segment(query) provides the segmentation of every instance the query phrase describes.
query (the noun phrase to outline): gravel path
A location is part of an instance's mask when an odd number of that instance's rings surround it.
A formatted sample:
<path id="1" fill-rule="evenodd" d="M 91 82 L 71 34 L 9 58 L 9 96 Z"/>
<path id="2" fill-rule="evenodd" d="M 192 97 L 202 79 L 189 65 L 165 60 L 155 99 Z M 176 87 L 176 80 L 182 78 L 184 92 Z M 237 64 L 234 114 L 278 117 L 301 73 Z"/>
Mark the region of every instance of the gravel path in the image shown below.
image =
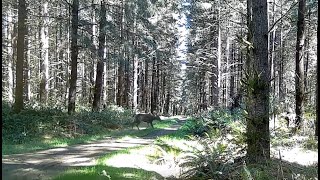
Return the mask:
<path id="1" fill-rule="evenodd" d="M 9 180 L 42 180 L 49 179 L 70 168 L 85 166 L 95 166 L 95 159 L 109 152 L 142 145 L 150 145 L 159 136 L 170 134 L 177 130 L 186 120 L 180 117 L 177 123 L 168 128 L 156 130 L 149 134 L 143 137 L 128 140 L 112 138 L 106 138 L 102 140 L 92 142 L 92 143 L 76 145 L 63 148 L 57 148 L 46 150 L 30 153 L 10 155 L 2 155 L 2 179 Z"/>

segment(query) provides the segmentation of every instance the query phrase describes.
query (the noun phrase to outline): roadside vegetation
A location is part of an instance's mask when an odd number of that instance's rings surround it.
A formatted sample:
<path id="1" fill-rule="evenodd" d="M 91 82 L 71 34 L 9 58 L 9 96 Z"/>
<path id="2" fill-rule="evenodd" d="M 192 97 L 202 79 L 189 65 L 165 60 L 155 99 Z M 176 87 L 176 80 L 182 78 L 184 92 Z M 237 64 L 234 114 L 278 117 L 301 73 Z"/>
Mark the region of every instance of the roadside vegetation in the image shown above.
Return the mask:
<path id="1" fill-rule="evenodd" d="M 12 109 L 7 103 L 2 103 L 2 119 L 3 123 L 2 136 L 2 155 L 25 153 L 59 147 L 64 147 L 72 145 L 86 143 L 97 140 L 103 139 L 107 137 L 113 137 L 118 138 L 126 136 L 138 137 L 146 135 L 154 130 L 148 127 L 145 129 L 138 131 L 136 128 L 132 129 L 131 124 L 133 120 L 133 114 L 131 110 L 128 110 L 114 106 L 109 107 L 99 112 L 94 112 L 84 109 L 79 110 L 78 112 L 71 116 L 59 109 L 54 109 L 47 107 L 29 107 L 18 114 L 14 114 Z M 169 119 L 165 121 L 155 122 L 155 129 L 167 127 L 176 122 L 175 120 Z"/>
<path id="2" fill-rule="evenodd" d="M 306 125 L 299 133 L 293 134 L 292 126 L 287 127 L 285 118 L 279 115 L 276 126 L 270 125 L 272 159 L 264 166 L 259 164 L 247 165 L 245 156 L 246 152 L 246 130 L 244 112 L 239 109 L 232 111 L 222 109 L 213 111 L 207 111 L 195 116 L 188 117 L 184 124 L 176 132 L 166 135 L 157 137 L 152 145 L 135 147 L 109 153 L 99 158 L 95 166 L 91 166 L 71 169 L 56 176 L 55 179 L 160 179 L 168 178 L 177 179 L 282 179 L 314 179 L 318 176 L 317 163 L 318 140 L 310 134 L 314 127 Z M 135 126 L 132 130 L 131 124 L 133 117 L 132 111 L 116 107 L 109 107 L 98 113 L 83 109 L 71 116 L 62 110 L 42 107 L 30 107 L 17 114 L 13 114 L 11 107 L 3 103 L 2 110 L 3 125 L 2 138 L 3 155 L 29 152 L 90 142 L 107 137 L 133 139 L 149 135 L 156 131 L 169 127 L 177 122 L 177 118 L 169 118 L 160 122 L 156 121 L 153 129 L 144 123 L 145 128 L 138 130 Z M 310 115 L 305 122 L 311 121 L 314 117 Z"/>
<path id="3" fill-rule="evenodd" d="M 110 179 L 126 179 L 125 174 L 131 173 L 135 170 L 138 175 L 129 177 L 132 179 L 230 179 L 255 179 L 259 180 L 266 179 L 316 179 L 318 175 L 317 163 L 306 165 L 285 158 L 291 156 L 289 149 L 300 148 L 300 154 L 305 150 L 310 152 L 317 153 L 315 147 L 316 141 L 311 139 L 304 131 L 294 137 L 286 134 L 291 131 L 289 127 L 281 130 L 279 129 L 271 133 L 272 147 L 272 158 L 266 165 L 258 164 L 247 165 L 245 155 L 246 151 L 245 124 L 242 110 L 237 110 L 233 112 L 222 110 L 218 110 L 204 113 L 195 117 L 189 118 L 182 127 L 172 134 L 158 137 L 152 145 L 122 150 L 101 157 L 95 167 L 84 167 L 70 170 L 63 173 L 56 178 L 59 179 L 84 179 L 89 178 L 98 179 L 102 176 L 106 176 Z M 300 142 L 294 141 L 291 139 L 298 138 L 307 140 Z M 318 161 L 312 157 L 308 156 L 309 160 L 316 162 Z M 285 123 L 283 118 L 278 120 L 282 123 Z M 283 158 L 279 158 L 279 150 Z M 297 153 L 292 156 L 300 156 Z M 125 162 L 121 161 L 126 158 Z"/>

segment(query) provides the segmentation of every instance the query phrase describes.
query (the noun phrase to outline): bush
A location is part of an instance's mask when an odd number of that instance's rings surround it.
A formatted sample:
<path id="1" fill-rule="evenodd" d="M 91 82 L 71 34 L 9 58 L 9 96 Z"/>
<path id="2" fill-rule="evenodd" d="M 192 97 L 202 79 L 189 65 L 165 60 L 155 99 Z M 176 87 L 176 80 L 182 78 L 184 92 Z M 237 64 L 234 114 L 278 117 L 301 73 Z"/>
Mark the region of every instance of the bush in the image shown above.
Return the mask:
<path id="1" fill-rule="evenodd" d="M 225 128 L 230 125 L 234 122 L 242 122 L 243 118 L 243 111 L 240 109 L 236 109 L 232 112 L 228 110 L 224 109 L 220 109 L 218 110 L 214 110 L 206 112 L 199 116 L 198 117 L 194 117 L 190 119 L 183 125 L 182 129 L 185 131 L 190 133 L 194 135 L 197 135 L 202 137 L 206 134 L 214 133 L 217 129 L 221 129 Z"/>
<path id="2" fill-rule="evenodd" d="M 2 123 L 3 127 L 2 136 L 3 140 L 16 143 L 21 143 L 31 139 L 35 139 L 47 135 L 55 136 L 59 137 L 63 136 L 68 137 L 72 137 L 80 134 L 94 134 L 106 131 L 108 129 L 117 129 L 122 127 L 132 121 L 133 116 L 132 111 L 121 108 L 109 107 L 100 112 L 94 112 L 83 110 L 72 115 L 70 115 L 57 108 L 50 108 L 42 106 L 33 106 L 35 107 L 28 106 L 18 114 L 13 113 L 12 107 L 7 103 L 2 103 Z"/>
<path id="3" fill-rule="evenodd" d="M 209 138 L 205 139 L 198 139 L 200 146 L 194 148 L 192 152 L 186 154 L 183 159 L 184 159 L 183 163 L 180 166 L 187 169 L 189 169 L 182 174 L 182 176 L 187 179 L 189 178 L 204 179 L 221 179 L 226 175 L 223 173 L 225 166 L 225 161 L 222 154 L 226 151 L 226 146 L 219 142 L 213 142 Z"/>

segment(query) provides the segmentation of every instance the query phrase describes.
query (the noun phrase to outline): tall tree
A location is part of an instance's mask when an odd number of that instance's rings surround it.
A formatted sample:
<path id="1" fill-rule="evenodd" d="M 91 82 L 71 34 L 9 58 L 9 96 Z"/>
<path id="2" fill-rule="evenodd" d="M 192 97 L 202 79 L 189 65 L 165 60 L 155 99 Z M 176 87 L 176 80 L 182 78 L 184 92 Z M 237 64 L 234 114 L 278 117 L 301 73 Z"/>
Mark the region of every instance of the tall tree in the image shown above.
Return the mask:
<path id="1" fill-rule="evenodd" d="M 295 87 L 296 91 L 295 98 L 296 102 L 295 114 L 296 112 L 296 117 L 295 121 L 296 129 L 300 129 L 303 116 L 304 100 L 304 62 L 303 55 L 304 57 L 303 51 L 304 47 L 305 31 L 305 21 L 306 1 L 304 0 L 299 0 L 297 28 L 297 32 L 296 51 L 295 60 L 296 66 Z"/>
<path id="2" fill-rule="evenodd" d="M 217 55 L 215 56 L 214 56 L 212 64 L 213 64 L 212 68 L 211 83 L 212 88 L 211 93 L 211 105 L 217 107 L 218 107 L 219 99 L 220 80 L 221 78 L 220 70 L 221 62 L 221 38 L 220 11 L 220 0 L 217 1 L 217 5 L 214 9 L 214 14 L 216 17 L 212 20 L 217 22 L 215 26 L 214 27 L 213 46 L 214 46 L 213 50 L 215 51 Z"/>
<path id="3" fill-rule="evenodd" d="M 93 111 L 98 111 L 100 107 L 100 104 L 102 92 L 103 77 L 104 65 L 104 49 L 106 34 L 106 27 L 105 29 L 106 23 L 106 9 L 104 0 L 102 0 L 101 3 L 100 15 L 99 34 L 99 48 L 98 52 L 99 60 L 97 64 L 97 70 L 96 79 L 94 96 L 93 103 L 93 108 L 92 106 Z"/>
<path id="4" fill-rule="evenodd" d="M 119 8 L 120 13 L 118 18 L 120 35 L 119 54 L 121 54 L 119 58 L 118 73 L 118 78 L 117 91 L 118 89 L 117 96 L 117 105 L 122 106 L 125 104 L 125 99 L 126 101 L 125 95 L 126 97 L 125 90 L 125 81 L 124 83 L 125 77 L 125 69 L 125 53 L 124 48 L 125 50 L 124 39 L 124 35 L 125 11 L 125 0 L 121 0 L 121 5 Z"/>
<path id="5" fill-rule="evenodd" d="M 78 16 L 79 4 L 79 0 L 73 0 L 72 8 L 72 12 L 71 39 L 71 75 L 69 91 L 68 106 L 68 113 L 70 114 L 74 112 L 75 110 L 76 91 L 77 75 L 77 68 L 78 48 L 77 42 L 78 38 Z"/>
<path id="6" fill-rule="evenodd" d="M 319 18 L 318 18 L 317 35 L 317 68 L 315 69 L 317 69 L 316 73 L 317 71 L 316 80 L 317 78 L 316 93 L 316 114 L 315 131 L 315 136 L 318 136 L 319 116 L 320 112 L 318 100 L 319 100 L 319 94 L 318 96 L 319 88 L 319 76 L 318 72 L 319 68 L 319 50 L 318 52 L 319 46 L 318 47 L 319 41 L 319 33 L 320 35 L 319 30 Z"/>
<path id="7" fill-rule="evenodd" d="M 16 80 L 15 99 L 14 110 L 17 114 L 18 113 L 23 109 L 23 72 L 25 44 L 26 28 L 27 11 L 26 6 L 26 1 L 24 0 L 19 0 L 18 15 L 18 33 L 17 48 L 17 52 L 16 73 Z"/>
<path id="8" fill-rule="evenodd" d="M 13 63 L 15 58 L 15 54 L 16 50 L 12 47 L 16 47 L 16 38 L 14 38 L 16 35 L 16 23 L 14 22 L 14 18 L 13 18 L 15 15 L 12 10 L 13 8 L 9 6 L 9 9 L 7 13 L 7 24 L 8 22 L 7 29 L 7 72 L 8 92 L 8 101 L 11 103 L 13 103 L 13 98 L 14 98 L 13 94 L 14 84 L 14 72 Z"/>
<path id="9" fill-rule="evenodd" d="M 41 50 L 41 56 L 40 62 L 41 60 L 40 69 L 40 77 L 41 81 L 40 84 L 40 101 L 43 103 L 47 103 L 47 101 L 49 86 L 48 82 L 47 82 L 49 78 L 49 23 L 48 6 L 48 2 L 43 2 L 43 8 L 40 7 L 40 11 L 42 9 L 42 13 L 40 12 L 41 16 L 43 16 L 43 21 L 41 24 L 42 26 L 40 27 L 41 31 L 40 30 L 41 44 L 40 42 Z"/>
<path id="10" fill-rule="evenodd" d="M 247 89 L 247 95 L 246 104 L 248 113 L 247 124 L 247 155 L 249 163 L 254 163 L 263 161 L 270 158 L 270 144 L 269 121 L 269 105 L 270 71 L 268 61 L 268 5 L 267 0 L 252 0 L 252 27 L 251 31 L 253 36 L 253 56 L 251 76 L 248 79 L 254 83 L 249 83 Z"/>

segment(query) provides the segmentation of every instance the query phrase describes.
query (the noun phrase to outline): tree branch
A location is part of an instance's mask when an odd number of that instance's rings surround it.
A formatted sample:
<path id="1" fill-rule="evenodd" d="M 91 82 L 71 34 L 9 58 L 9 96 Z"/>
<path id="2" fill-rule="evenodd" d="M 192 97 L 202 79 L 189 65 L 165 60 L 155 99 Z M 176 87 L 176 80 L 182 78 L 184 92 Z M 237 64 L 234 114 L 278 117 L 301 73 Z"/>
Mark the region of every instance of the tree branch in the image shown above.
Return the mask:
<path id="1" fill-rule="evenodd" d="M 67 6 L 68 4 L 71 8 L 72 7 L 72 3 L 71 5 L 67 0 L 63 0 L 66 4 L 67 2 Z"/>
<path id="2" fill-rule="evenodd" d="M 291 8 L 292 10 L 294 6 L 295 7 L 299 2 L 300 1 L 296 2 L 286 11 L 284 15 L 274 22 L 274 23 L 268 31 L 268 34 L 273 30 L 277 23 L 283 19 L 285 17 L 286 17 L 289 12 L 290 10 L 291 12 Z"/>

